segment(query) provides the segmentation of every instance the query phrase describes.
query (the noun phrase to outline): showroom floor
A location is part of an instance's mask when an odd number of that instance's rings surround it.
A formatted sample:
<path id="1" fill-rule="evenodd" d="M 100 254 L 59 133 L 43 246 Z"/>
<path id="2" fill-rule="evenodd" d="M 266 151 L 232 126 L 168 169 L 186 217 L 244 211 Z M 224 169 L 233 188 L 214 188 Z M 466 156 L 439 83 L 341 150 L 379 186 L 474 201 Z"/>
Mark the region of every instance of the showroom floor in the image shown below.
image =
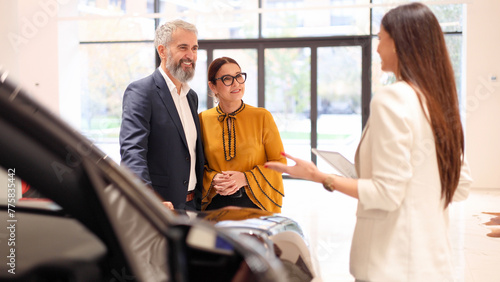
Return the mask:
<path id="1" fill-rule="evenodd" d="M 321 185 L 301 180 L 285 180 L 285 194 L 282 213 L 294 219 L 301 225 L 310 244 L 311 250 L 316 256 L 323 281 L 342 282 L 355 280 L 349 273 L 349 252 L 352 234 L 356 218 L 355 213 L 357 200 L 338 193 L 330 193 L 324 190 Z M 450 236 L 455 255 L 456 281 L 461 282 L 500 282 L 500 237 L 500 189 L 473 189 L 469 197 L 465 202 L 453 204 L 450 208 Z"/>

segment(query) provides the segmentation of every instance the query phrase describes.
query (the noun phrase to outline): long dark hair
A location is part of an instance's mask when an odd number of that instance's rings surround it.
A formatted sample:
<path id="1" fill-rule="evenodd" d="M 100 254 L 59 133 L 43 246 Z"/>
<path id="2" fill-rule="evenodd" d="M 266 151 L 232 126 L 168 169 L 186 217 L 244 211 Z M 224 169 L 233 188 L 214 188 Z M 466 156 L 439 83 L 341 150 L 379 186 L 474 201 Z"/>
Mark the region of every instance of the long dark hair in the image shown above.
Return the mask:
<path id="1" fill-rule="evenodd" d="M 452 65 L 449 57 L 442 30 L 436 17 L 428 7 L 420 3 L 412 3 L 405 5 L 399 6 L 389 11 L 382 19 L 382 26 L 394 40 L 398 59 L 398 69 L 396 75 L 411 85 L 417 92 L 423 95 L 428 111 L 435 142 L 441 185 L 441 195 L 445 200 L 445 208 L 451 202 L 459 181 L 464 149 L 464 139 L 462 126 L 459 113 L 458 98 Z M 419 94 L 421 106 L 423 101 Z"/>

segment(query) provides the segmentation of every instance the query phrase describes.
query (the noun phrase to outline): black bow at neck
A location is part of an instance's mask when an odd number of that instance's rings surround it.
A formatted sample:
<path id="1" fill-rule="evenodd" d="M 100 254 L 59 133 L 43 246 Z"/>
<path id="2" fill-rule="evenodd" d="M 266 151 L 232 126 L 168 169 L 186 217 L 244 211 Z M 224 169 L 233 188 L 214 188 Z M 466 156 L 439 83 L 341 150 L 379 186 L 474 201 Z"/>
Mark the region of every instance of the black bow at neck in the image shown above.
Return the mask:
<path id="1" fill-rule="evenodd" d="M 224 113 L 219 104 L 216 108 L 218 114 L 218 121 L 223 123 L 222 130 L 222 137 L 225 160 L 229 161 L 236 156 L 236 128 L 235 124 L 237 114 L 244 110 L 245 106 L 242 100 L 241 105 L 238 109 L 231 113 Z"/>

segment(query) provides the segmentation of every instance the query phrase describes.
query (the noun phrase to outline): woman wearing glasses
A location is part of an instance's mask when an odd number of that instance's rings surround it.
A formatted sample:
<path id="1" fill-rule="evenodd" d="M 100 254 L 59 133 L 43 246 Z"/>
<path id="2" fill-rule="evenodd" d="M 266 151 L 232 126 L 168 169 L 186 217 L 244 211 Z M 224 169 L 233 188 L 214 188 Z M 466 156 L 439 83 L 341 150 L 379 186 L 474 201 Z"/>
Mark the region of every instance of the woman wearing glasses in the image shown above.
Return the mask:
<path id="1" fill-rule="evenodd" d="M 208 84 L 214 96 L 219 101 L 217 106 L 199 114 L 206 161 L 203 184 L 202 210 L 208 210 L 231 206 L 259 208 L 270 212 L 280 212 L 284 194 L 283 183 L 281 173 L 264 167 L 265 162 L 274 161 L 286 164 L 286 159 L 281 154 L 283 146 L 277 127 L 270 112 L 265 109 L 255 107 L 245 104 L 242 100 L 245 90 L 246 73 L 242 73 L 239 65 L 233 58 L 224 57 L 213 60 L 208 70 Z"/>

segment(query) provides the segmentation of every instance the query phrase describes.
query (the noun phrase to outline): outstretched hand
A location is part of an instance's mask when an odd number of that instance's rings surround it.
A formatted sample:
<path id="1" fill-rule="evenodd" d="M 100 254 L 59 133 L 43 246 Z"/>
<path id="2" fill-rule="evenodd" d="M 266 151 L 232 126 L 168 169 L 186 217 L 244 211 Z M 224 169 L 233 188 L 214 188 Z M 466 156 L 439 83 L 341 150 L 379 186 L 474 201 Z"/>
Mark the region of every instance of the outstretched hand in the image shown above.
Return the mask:
<path id="1" fill-rule="evenodd" d="M 264 166 L 282 173 L 288 173 L 292 177 L 296 178 L 300 178 L 317 182 L 322 182 L 326 176 L 320 172 L 314 163 L 293 157 L 290 155 L 283 152 L 282 155 L 291 160 L 295 162 L 295 165 L 291 166 L 286 166 L 288 165 L 278 162 L 267 162 Z"/>
<path id="2" fill-rule="evenodd" d="M 267 168 L 275 170 L 282 173 L 288 173 L 291 177 L 304 179 L 309 180 L 320 183 L 324 183 L 324 182 L 329 176 L 329 174 L 324 173 L 318 170 L 318 169 L 314 163 L 293 157 L 283 152 L 282 155 L 294 161 L 296 164 L 292 166 L 288 166 L 284 164 L 277 162 L 268 162 L 263 165 Z M 356 179 L 347 178 L 336 176 L 335 181 L 333 185 L 335 190 L 341 192 L 354 198 L 359 199 L 358 188 L 358 180 Z"/>

